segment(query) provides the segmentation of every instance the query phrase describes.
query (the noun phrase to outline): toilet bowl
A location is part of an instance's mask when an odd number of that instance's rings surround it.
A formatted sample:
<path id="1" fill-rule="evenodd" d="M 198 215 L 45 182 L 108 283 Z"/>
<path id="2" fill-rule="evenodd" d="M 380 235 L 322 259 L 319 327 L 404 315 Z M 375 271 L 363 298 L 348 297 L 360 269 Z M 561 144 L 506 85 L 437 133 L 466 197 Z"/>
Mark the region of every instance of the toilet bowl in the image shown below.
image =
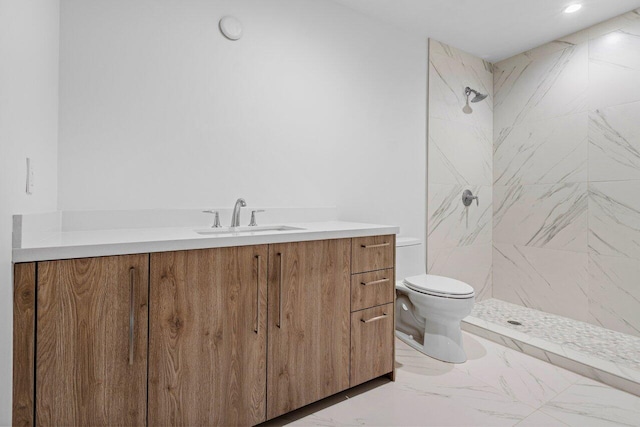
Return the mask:
<path id="1" fill-rule="evenodd" d="M 396 336 L 409 345 L 425 354 L 442 361 L 453 363 L 464 363 L 467 359 L 463 346 L 460 322 L 465 317 L 471 313 L 475 300 L 475 294 L 473 289 L 470 285 L 454 279 L 433 275 L 421 274 L 423 275 L 409 277 L 396 284 Z"/>

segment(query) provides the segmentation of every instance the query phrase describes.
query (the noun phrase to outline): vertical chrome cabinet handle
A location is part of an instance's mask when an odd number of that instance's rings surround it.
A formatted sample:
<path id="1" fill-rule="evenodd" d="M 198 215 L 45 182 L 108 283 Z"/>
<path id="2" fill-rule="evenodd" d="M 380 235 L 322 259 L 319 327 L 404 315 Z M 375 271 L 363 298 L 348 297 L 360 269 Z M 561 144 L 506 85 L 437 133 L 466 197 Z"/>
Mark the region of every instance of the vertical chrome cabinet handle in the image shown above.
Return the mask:
<path id="1" fill-rule="evenodd" d="M 261 256 L 256 254 L 257 270 L 256 296 L 256 315 L 254 327 L 254 331 L 257 335 L 259 332 L 260 308 L 260 278 Z"/>
<path id="2" fill-rule="evenodd" d="M 279 295 L 278 302 L 279 306 L 278 311 L 278 318 L 276 326 L 281 329 L 282 309 L 282 292 L 283 270 L 283 260 L 282 253 L 278 253 L 279 261 L 279 287 L 278 291 Z"/>
<path id="3" fill-rule="evenodd" d="M 129 271 L 130 287 L 130 305 L 129 328 L 129 351 L 128 362 L 130 366 L 134 364 L 134 337 L 135 315 L 135 267 L 131 267 Z"/>

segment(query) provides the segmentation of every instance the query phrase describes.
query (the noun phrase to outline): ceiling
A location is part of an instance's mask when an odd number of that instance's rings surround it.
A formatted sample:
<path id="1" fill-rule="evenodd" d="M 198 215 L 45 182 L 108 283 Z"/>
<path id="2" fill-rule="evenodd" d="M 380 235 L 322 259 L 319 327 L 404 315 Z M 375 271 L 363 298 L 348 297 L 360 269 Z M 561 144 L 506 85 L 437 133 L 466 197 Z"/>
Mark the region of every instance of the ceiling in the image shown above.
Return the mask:
<path id="1" fill-rule="evenodd" d="M 629 11 L 640 7 L 640 0 L 333 0 L 336 2 L 403 29 L 408 32 L 436 39 L 492 62 L 501 60 Z M 563 13 L 564 7 L 575 3 L 582 3 L 582 9 L 572 14 Z"/>

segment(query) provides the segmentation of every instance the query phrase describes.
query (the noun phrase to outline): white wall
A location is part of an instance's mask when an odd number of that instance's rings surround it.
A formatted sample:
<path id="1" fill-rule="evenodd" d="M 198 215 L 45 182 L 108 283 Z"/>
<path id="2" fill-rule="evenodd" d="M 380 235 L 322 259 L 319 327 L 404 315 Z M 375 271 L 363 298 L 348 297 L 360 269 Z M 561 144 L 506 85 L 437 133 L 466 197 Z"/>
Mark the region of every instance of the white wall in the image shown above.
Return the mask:
<path id="1" fill-rule="evenodd" d="M 164 208 L 231 206 L 240 195 L 252 206 L 338 206 L 340 219 L 399 224 L 403 234 L 424 238 L 425 206 L 425 147 L 427 42 L 327 0 L 216 1 L 206 0 L 62 0 L 61 9 L 60 151 L 59 156 L 60 206 L 61 210 Z M 244 23 L 244 38 L 231 43 L 218 33 L 218 19 L 227 14 L 233 14 Z"/>
<path id="2" fill-rule="evenodd" d="M 57 205 L 57 144 L 59 4 L 58 0 L 0 0 L 0 425 L 9 425 L 11 421 L 12 371 L 12 291 L 11 244 L 12 214 L 55 210 Z M 34 159 L 37 173 L 35 191 L 31 196 L 25 195 L 25 159 L 28 155 Z"/>

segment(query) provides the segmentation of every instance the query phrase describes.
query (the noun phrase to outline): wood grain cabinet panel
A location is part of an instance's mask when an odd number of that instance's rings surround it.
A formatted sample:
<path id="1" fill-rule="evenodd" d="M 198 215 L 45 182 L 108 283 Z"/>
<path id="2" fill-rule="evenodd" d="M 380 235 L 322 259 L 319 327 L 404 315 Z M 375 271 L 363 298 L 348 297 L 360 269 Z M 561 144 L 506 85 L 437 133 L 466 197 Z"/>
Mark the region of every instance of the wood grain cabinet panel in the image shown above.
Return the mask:
<path id="1" fill-rule="evenodd" d="M 371 308 L 352 313 L 351 318 L 351 363 L 350 386 L 352 387 L 375 378 L 392 372 L 394 361 L 393 349 L 394 332 L 393 303 Z"/>
<path id="2" fill-rule="evenodd" d="M 359 273 L 385 269 L 394 268 L 395 264 L 395 235 L 384 235 L 380 236 L 373 236 L 357 238 L 352 239 L 352 273 Z"/>
<path id="3" fill-rule="evenodd" d="M 366 273 L 362 273 L 353 275 L 351 281 L 351 310 L 355 311 L 393 302 L 395 290 L 395 278 L 394 269 L 387 269 Z"/>
<path id="4" fill-rule="evenodd" d="M 269 246 L 269 264 L 268 303 L 269 318 L 268 367 L 267 371 L 268 403 L 267 418 L 270 419 L 341 391 L 349 387 L 350 299 L 350 239 L 339 239 L 296 243 L 274 244 Z"/>
<path id="5" fill-rule="evenodd" d="M 36 263 L 26 263 L 24 264 L 16 264 L 14 268 L 14 299 L 13 322 L 14 333 L 13 338 L 13 401 L 12 426 L 32 426 L 34 422 L 34 365 L 35 321 Z"/>
<path id="6" fill-rule="evenodd" d="M 144 425 L 146 420 L 147 376 L 148 274 L 148 254 L 43 262 L 38 263 L 37 295 L 36 386 L 36 424 L 41 425 L 106 425 Z"/>
<path id="7" fill-rule="evenodd" d="M 151 255 L 151 300 L 149 370 L 149 425 L 222 426 L 257 424 L 265 420 L 266 411 L 267 261 L 268 250 L 266 245 L 159 253 Z"/>

